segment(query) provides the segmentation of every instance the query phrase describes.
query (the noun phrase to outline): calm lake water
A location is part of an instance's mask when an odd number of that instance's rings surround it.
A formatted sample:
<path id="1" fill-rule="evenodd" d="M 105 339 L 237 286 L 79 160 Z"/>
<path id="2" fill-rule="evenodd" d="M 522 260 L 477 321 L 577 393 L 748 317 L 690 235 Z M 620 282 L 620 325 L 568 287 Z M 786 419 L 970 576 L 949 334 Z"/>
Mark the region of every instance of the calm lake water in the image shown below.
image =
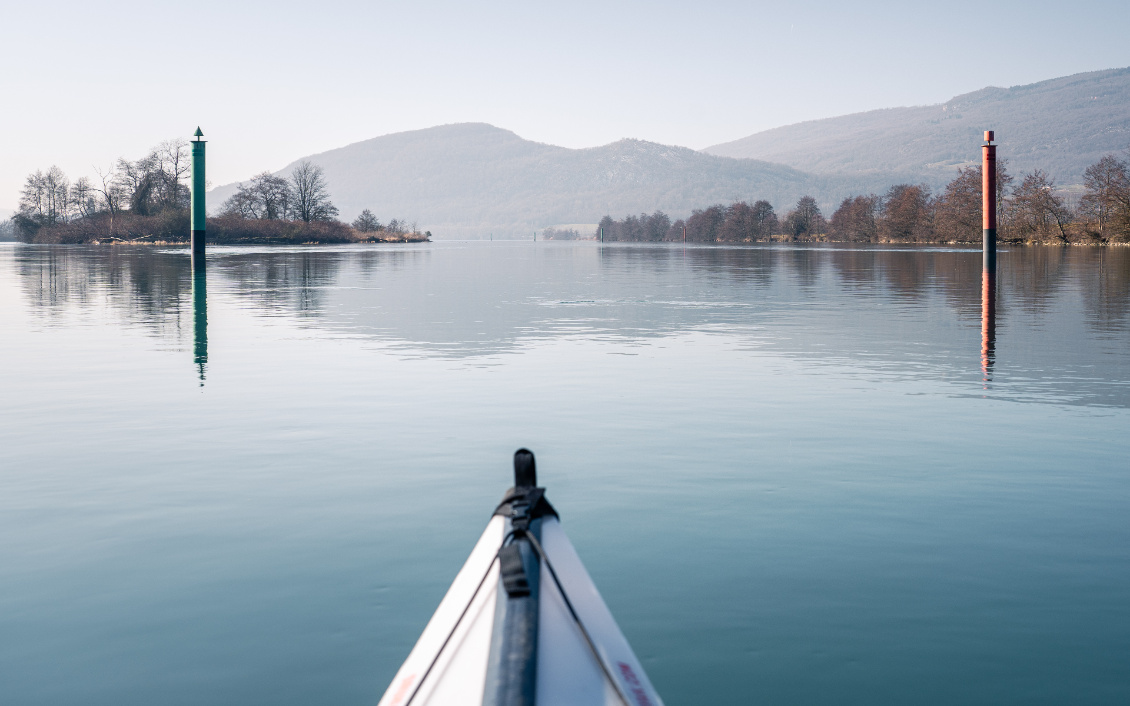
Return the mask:
<path id="1" fill-rule="evenodd" d="M 615 246 L 494 242 L 382 247 L 212 250 L 206 280 L 195 283 L 185 249 L 0 246 L 0 695 L 3 704 L 375 704 L 422 629 L 511 480 L 510 454 L 523 444 L 538 453 L 539 477 L 603 595 L 667 704 L 1126 704 L 1130 700 L 1130 249 L 1029 248 L 1002 250 L 994 327 L 983 327 L 979 251 L 935 249 Z"/>

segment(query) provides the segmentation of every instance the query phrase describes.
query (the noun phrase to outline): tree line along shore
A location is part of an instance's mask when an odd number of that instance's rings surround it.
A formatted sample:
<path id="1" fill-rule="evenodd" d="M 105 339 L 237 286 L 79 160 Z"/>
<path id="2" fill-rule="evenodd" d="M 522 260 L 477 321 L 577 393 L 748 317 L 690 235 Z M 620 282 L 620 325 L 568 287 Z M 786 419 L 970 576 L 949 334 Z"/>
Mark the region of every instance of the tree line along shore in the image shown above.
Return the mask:
<path id="1" fill-rule="evenodd" d="M 612 241 L 648 242 L 683 241 L 706 243 L 783 242 L 837 242 L 971 244 L 982 241 L 982 177 L 979 165 L 959 169 L 957 177 L 935 196 L 927 185 L 900 184 L 890 187 L 884 195 L 870 194 L 846 197 L 828 219 L 812 196 L 804 196 L 780 218 L 768 201 L 740 202 L 694 210 L 688 218 L 673 221 L 661 211 L 617 220 L 605 215 L 592 237 Z M 1082 195 L 1073 195 L 1058 189 L 1050 176 L 1038 169 L 1017 181 L 1008 173 L 1005 159 L 997 161 L 998 240 L 1013 244 L 1130 244 L 1130 161 L 1110 154 L 1086 169 Z M 548 232 L 548 239 L 567 239 L 579 236 L 574 230 Z"/>
<path id="2" fill-rule="evenodd" d="M 661 211 L 616 220 L 606 215 L 590 237 L 613 241 L 644 242 L 681 241 L 708 243 L 774 242 L 979 243 L 981 239 L 981 175 L 979 165 L 959 169 L 956 177 L 937 195 L 925 184 L 896 184 L 881 195 L 875 193 L 846 197 L 828 218 L 812 196 L 805 196 L 780 217 L 767 200 L 711 205 L 675 221 Z M 57 166 L 29 175 L 20 194 L 19 210 L 4 226 L 20 241 L 35 243 L 185 243 L 189 238 L 188 142 L 169 139 L 137 161 L 121 159 L 94 178 L 82 177 L 72 182 Z M 368 208 L 350 224 L 339 221 L 321 168 L 305 160 L 287 178 L 264 172 L 241 185 L 216 216 L 207 219 L 208 242 L 219 244 L 414 242 L 430 240 L 431 234 L 397 218 L 382 224 Z M 1005 243 L 1082 244 L 1130 244 L 1130 160 L 1111 154 L 1086 169 L 1082 193 L 1060 190 L 1047 173 L 1037 169 L 1017 181 L 1007 170 L 1007 160 L 997 160 L 998 238 Z M 576 239 L 586 237 L 575 230 L 545 230 L 543 239 Z"/>
<path id="3" fill-rule="evenodd" d="M 120 158 L 108 170 L 96 170 L 96 177 L 80 177 L 72 182 L 57 166 L 29 175 L 21 192 L 18 210 L 7 224 L 18 241 L 49 244 L 111 243 L 187 244 L 190 230 L 188 180 L 190 167 L 186 140 L 166 140 L 136 162 Z M 207 240 L 215 244 L 276 244 L 418 242 L 430 240 L 431 232 L 420 232 L 416 224 L 395 218 L 383 224 L 368 208 L 350 224 L 338 220 L 339 211 L 331 201 L 323 169 L 305 160 L 286 178 L 263 172 L 244 184 L 223 204 L 218 216 L 207 218 Z"/>

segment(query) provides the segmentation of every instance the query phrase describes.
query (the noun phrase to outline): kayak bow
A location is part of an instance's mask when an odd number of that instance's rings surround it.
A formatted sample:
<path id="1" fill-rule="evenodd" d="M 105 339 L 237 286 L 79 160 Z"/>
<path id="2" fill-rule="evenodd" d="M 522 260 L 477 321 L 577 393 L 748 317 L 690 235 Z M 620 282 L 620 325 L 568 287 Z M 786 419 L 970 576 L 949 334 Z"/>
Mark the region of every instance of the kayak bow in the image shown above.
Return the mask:
<path id="1" fill-rule="evenodd" d="M 381 700 L 379 706 L 435 706 L 443 704 L 498 706 L 552 706 L 556 705 L 663 706 L 659 698 L 560 525 L 556 511 L 545 498 L 545 489 L 537 487 L 535 461 L 532 452 L 521 448 L 514 455 L 515 486 L 507 492 L 470 555 Z"/>

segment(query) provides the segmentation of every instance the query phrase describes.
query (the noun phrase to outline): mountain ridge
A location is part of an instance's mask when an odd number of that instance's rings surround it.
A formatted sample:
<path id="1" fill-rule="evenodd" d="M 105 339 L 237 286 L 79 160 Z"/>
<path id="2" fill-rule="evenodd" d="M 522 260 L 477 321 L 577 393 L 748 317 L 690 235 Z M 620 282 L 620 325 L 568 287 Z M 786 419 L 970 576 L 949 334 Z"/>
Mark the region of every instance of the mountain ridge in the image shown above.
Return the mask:
<path id="1" fill-rule="evenodd" d="M 958 167 L 977 163 L 982 131 L 995 130 L 1000 155 L 1009 160 L 1011 169 L 1017 174 L 1043 168 L 1064 186 L 1082 183 L 1084 169 L 1105 155 L 1130 148 L 1130 67 L 1070 75 L 1008 88 L 990 86 L 956 96 L 939 104 L 878 109 L 778 127 L 702 149 L 705 153 L 738 158 L 753 158 L 786 164 L 817 175 L 850 177 L 882 172 L 897 175 L 907 181 L 922 181 L 937 187 L 952 179 Z"/>
<path id="2" fill-rule="evenodd" d="M 458 123 L 376 137 L 304 158 L 324 168 L 331 195 L 346 219 L 369 207 L 382 221 L 393 217 L 413 221 L 443 237 L 487 237 L 492 233 L 515 238 L 554 224 L 597 222 L 604 214 L 623 215 L 662 210 L 676 217 L 713 203 L 766 198 L 783 209 L 808 192 L 839 194 L 848 190 L 847 183 L 819 178 L 776 163 L 708 155 L 692 149 L 627 138 L 603 146 L 574 149 L 525 140 L 512 131 L 482 123 Z M 208 196 L 213 213 L 236 190 L 237 183 L 215 188 Z M 287 176 L 298 160 L 275 173 Z"/>
<path id="3" fill-rule="evenodd" d="M 368 207 L 383 221 L 393 218 L 415 222 L 441 237 L 528 237 L 531 231 L 562 224 L 595 223 L 604 215 L 619 217 L 662 209 L 675 219 L 716 203 L 766 199 L 782 214 L 802 195 L 813 195 L 828 215 L 845 196 L 883 192 L 897 183 L 924 183 L 938 190 L 955 177 L 959 167 L 979 164 L 982 130 L 996 130 L 999 153 L 1016 176 L 1038 169 L 1047 171 L 1061 187 L 1079 186 L 1086 166 L 1130 146 L 1130 67 L 1071 75 L 1009 88 L 985 87 L 934 105 L 887 108 L 783 126 L 700 150 L 628 138 L 597 147 L 574 149 L 524 139 L 512 131 L 482 123 L 457 123 L 379 136 L 305 157 L 324 168 L 332 197 L 347 220 Z M 208 196 L 214 213 L 239 185 L 216 187 Z M 299 160 L 274 173 L 287 176 Z"/>

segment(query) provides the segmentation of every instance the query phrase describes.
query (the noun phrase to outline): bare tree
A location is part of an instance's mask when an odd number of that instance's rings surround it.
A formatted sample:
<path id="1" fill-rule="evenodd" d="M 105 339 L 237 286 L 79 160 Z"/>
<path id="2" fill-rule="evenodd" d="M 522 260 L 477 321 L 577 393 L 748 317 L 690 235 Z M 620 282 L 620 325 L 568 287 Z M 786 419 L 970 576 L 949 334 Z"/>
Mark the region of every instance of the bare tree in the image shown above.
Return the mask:
<path id="1" fill-rule="evenodd" d="M 37 223 L 42 219 L 48 208 L 48 201 L 45 183 L 45 176 L 41 170 L 37 171 L 27 176 L 24 187 L 21 189 L 18 210 L 19 215 L 26 219 L 30 219 L 32 223 Z"/>
<path id="2" fill-rule="evenodd" d="M 222 204 L 220 212 L 221 216 L 233 216 L 241 218 L 254 219 L 260 218 L 261 210 L 257 196 L 249 185 L 239 185 L 236 192 Z"/>
<path id="3" fill-rule="evenodd" d="M 1007 231 L 1009 210 L 1008 203 L 1010 185 L 1014 180 L 1013 176 L 1007 172 L 1008 160 L 1002 158 L 996 160 L 996 197 L 998 232 Z"/>
<path id="4" fill-rule="evenodd" d="M 754 241 L 770 236 L 778 228 L 778 221 L 771 205 L 766 201 L 761 200 L 751 205 L 743 201 L 734 203 L 726 209 L 724 222 L 722 223 L 720 236 L 722 241 L 729 242 L 741 242 Z M 677 238 L 681 238 L 681 233 L 676 233 Z"/>
<path id="5" fill-rule="evenodd" d="M 122 182 L 114 167 L 112 166 L 104 171 L 98 167 L 94 167 L 101 187 L 95 186 L 94 190 L 102 196 L 103 203 L 110 216 L 110 235 L 114 236 L 114 221 L 117 214 L 121 209 L 121 205 L 125 198 Z"/>
<path id="6" fill-rule="evenodd" d="M 222 205 L 222 214 L 254 219 L 271 220 L 285 220 L 291 217 L 293 210 L 291 189 L 288 181 L 267 172 L 263 172 L 237 188 L 237 192 Z"/>
<path id="7" fill-rule="evenodd" d="M 189 177 L 190 165 L 188 154 L 188 142 L 180 138 L 164 141 L 152 150 L 149 159 L 154 168 L 154 176 L 158 184 L 155 196 L 156 205 L 160 208 L 169 208 L 180 209 L 189 207 L 190 193 L 186 183 Z"/>
<path id="8" fill-rule="evenodd" d="M 251 179 L 251 188 L 256 195 L 261 206 L 261 218 L 268 220 L 288 219 L 291 215 L 292 205 L 292 193 L 289 185 L 285 179 L 265 172 Z"/>
<path id="9" fill-rule="evenodd" d="M 824 232 L 826 228 L 826 222 L 815 199 L 807 195 L 800 198 L 795 208 L 786 215 L 784 227 L 787 233 L 794 238 L 802 236 L 809 236 Z"/>
<path id="10" fill-rule="evenodd" d="M 357 219 L 352 222 L 352 227 L 361 232 L 374 232 L 380 230 L 382 226 L 379 221 L 369 209 L 364 209 Z"/>
<path id="11" fill-rule="evenodd" d="M 723 236 L 723 229 L 726 219 L 726 207 L 720 204 L 716 204 L 705 209 L 699 209 L 693 210 L 691 215 L 686 219 L 687 239 L 693 242 L 718 242 Z M 625 229 L 631 228 L 630 219 L 625 219 Z M 646 214 L 641 214 L 641 221 L 647 218 Z"/>
<path id="12" fill-rule="evenodd" d="M 935 226 L 938 234 L 943 240 L 960 242 L 965 241 L 974 242 L 982 236 L 982 179 L 980 167 L 971 166 L 960 169 L 957 177 L 946 186 L 945 190 L 938 200 Z"/>
<path id="13" fill-rule="evenodd" d="M 291 176 L 291 183 L 294 199 L 294 210 L 297 218 L 306 222 L 331 220 L 338 215 L 338 210 L 331 202 L 322 168 L 305 159 L 294 169 Z"/>
<path id="14" fill-rule="evenodd" d="M 933 226 L 933 216 L 934 202 L 926 185 L 899 184 L 890 188 L 884 197 L 879 224 L 879 233 L 885 239 L 891 241 L 919 241 L 932 239 L 934 233 Z"/>
<path id="15" fill-rule="evenodd" d="M 878 217 L 880 212 L 881 200 L 876 194 L 845 198 L 830 220 L 830 231 L 839 239 L 850 241 L 872 242 L 878 239 Z"/>
<path id="16" fill-rule="evenodd" d="M 74 215 L 79 218 L 85 218 L 94 215 L 98 210 L 98 205 L 95 196 L 96 192 L 88 177 L 80 177 L 71 185 L 70 194 L 71 205 L 74 210 Z"/>
<path id="17" fill-rule="evenodd" d="M 1110 236 L 1108 232 L 1113 220 L 1120 226 L 1130 226 L 1130 165 L 1112 155 L 1108 155 L 1086 169 L 1084 176 L 1084 183 L 1086 190 L 1081 201 L 1081 209 L 1097 221 L 1099 237 L 1104 239 Z"/>
<path id="18" fill-rule="evenodd" d="M 151 150 L 149 154 L 135 162 L 119 158 L 116 170 L 120 185 L 127 196 L 130 210 L 140 215 L 149 215 L 168 209 L 186 209 L 189 201 L 189 191 L 186 182 L 190 168 L 187 152 L 187 141 L 176 139 L 163 142 Z"/>
<path id="19" fill-rule="evenodd" d="M 68 222 L 70 210 L 70 185 L 68 179 L 61 169 L 56 166 L 52 166 L 45 175 L 45 184 L 50 210 L 50 222 Z"/>
<path id="20" fill-rule="evenodd" d="M 1026 176 L 1020 186 L 1014 192 L 1010 209 L 1015 227 L 1022 234 L 1046 235 L 1054 232 L 1062 242 L 1067 242 L 1066 226 L 1072 216 L 1061 198 L 1055 194 L 1055 184 L 1051 177 L 1041 170 L 1036 170 Z"/>
<path id="21" fill-rule="evenodd" d="M 752 235 L 755 239 L 768 238 L 779 230 L 779 223 L 778 218 L 771 204 L 765 200 L 757 200 L 752 207 Z"/>
<path id="22" fill-rule="evenodd" d="M 123 205 L 128 205 L 129 210 L 140 215 L 148 215 L 150 202 L 150 195 L 154 187 L 152 175 L 155 166 L 150 156 L 136 161 L 131 161 L 124 158 L 119 158 L 116 164 L 115 169 L 118 185 L 124 197 Z"/>
<path id="23" fill-rule="evenodd" d="M 56 224 L 67 220 L 69 213 L 70 184 L 66 176 L 57 166 L 51 166 L 46 173 L 38 170 L 26 178 L 19 202 L 19 214 L 39 226 Z"/>

